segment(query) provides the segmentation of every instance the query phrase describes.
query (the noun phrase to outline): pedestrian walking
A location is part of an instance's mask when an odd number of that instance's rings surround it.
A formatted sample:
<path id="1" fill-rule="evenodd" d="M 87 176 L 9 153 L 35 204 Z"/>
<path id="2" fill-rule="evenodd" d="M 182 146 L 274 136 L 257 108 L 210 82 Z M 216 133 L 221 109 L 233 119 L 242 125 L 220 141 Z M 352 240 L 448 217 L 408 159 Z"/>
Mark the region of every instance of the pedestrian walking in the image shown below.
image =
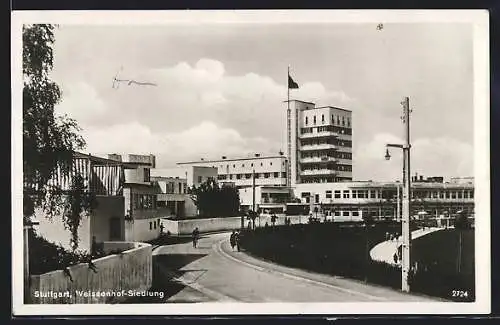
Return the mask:
<path id="1" fill-rule="evenodd" d="M 241 237 L 240 236 L 240 232 L 236 232 L 235 235 L 235 242 L 237 249 L 238 252 L 240 252 L 240 241 Z"/>
<path id="2" fill-rule="evenodd" d="M 232 248 L 233 252 L 236 245 L 236 231 L 233 230 L 233 231 L 230 236 L 230 244 Z"/>
<path id="3" fill-rule="evenodd" d="M 196 248 L 197 248 L 197 243 L 199 239 L 199 230 L 197 226 L 193 231 L 192 234 L 193 247 Z"/>

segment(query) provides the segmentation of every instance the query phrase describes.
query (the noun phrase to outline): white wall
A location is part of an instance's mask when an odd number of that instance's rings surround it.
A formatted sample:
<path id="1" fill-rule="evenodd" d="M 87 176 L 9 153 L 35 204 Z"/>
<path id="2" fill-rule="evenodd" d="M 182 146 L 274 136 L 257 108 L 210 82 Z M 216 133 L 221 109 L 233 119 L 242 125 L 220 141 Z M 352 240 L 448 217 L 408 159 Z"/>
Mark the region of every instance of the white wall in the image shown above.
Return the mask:
<path id="1" fill-rule="evenodd" d="M 145 169 L 149 169 L 149 167 L 143 167 L 141 166 L 135 169 L 126 169 L 124 170 L 125 178 L 125 183 L 144 184 L 149 185 L 150 183 L 151 182 L 146 182 L 144 181 Z"/>
<path id="2" fill-rule="evenodd" d="M 40 209 L 36 209 L 35 214 L 34 221 L 38 221 L 39 225 L 35 226 L 34 228 L 38 234 L 50 242 L 61 245 L 67 250 L 71 250 L 70 240 L 71 238 L 71 232 L 65 228 L 63 221 L 62 214 L 54 216 L 50 221 L 46 216 L 44 212 Z M 90 217 L 84 216 L 81 221 L 80 227 L 78 228 L 79 240 L 79 250 L 89 252 L 91 247 L 90 222 Z"/>
<path id="3" fill-rule="evenodd" d="M 121 228 L 122 240 L 124 239 L 125 233 L 123 217 L 123 207 L 124 201 L 123 197 L 117 196 L 97 196 L 97 206 L 91 216 L 82 216 L 80 227 L 78 228 L 79 242 L 79 250 L 86 251 L 90 251 L 92 239 L 92 236 L 96 236 L 96 241 L 110 241 L 110 231 L 109 227 L 111 217 L 117 217 L 121 219 Z M 54 216 L 51 220 L 47 219 L 44 212 L 40 208 L 35 211 L 35 220 L 41 223 L 35 227 L 36 232 L 49 241 L 61 245 L 67 249 L 71 249 L 70 241 L 71 237 L 70 231 L 65 229 L 62 214 Z"/>
<path id="4" fill-rule="evenodd" d="M 217 180 L 217 168 L 192 166 L 187 168 L 187 185 L 190 187 L 194 186 L 193 185 L 198 187 L 201 183 L 206 182 L 209 177 L 211 177 L 215 180 Z M 201 177 L 201 182 L 199 181 L 199 177 Z"/>
<path id="5" fill-rule="evenodd" d="M 128 224 L 127 227 L 128 232 L 127 241 L 135 241 L 140 242 L 152 240 L 156 238 L 160 235 L 160 225 L 161 221 L 159 222 L 160 218 L 154 217 L 155 218 L 136 219 L 132 222 L 125 222 Z M 150 229 L 150 222 L 153 223 L 152 229 Z M 156 229 L 154 227 L 154 222 L 156 222 Z"/>

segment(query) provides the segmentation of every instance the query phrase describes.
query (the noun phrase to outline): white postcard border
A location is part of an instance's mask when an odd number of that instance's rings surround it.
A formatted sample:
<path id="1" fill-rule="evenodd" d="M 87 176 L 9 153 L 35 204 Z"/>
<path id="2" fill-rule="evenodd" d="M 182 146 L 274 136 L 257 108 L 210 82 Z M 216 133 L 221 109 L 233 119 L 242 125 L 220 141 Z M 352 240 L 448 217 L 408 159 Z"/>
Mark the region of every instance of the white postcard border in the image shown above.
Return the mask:
<path id="1" fill-rule="evenodd" d="M 12 275 L 13 314 L 17 316 L 26 315 L 211 315 L 258 314 L 395 314 L 488 314 L 491 307 L 490 204 L 489 89 L 489 19 L 487 10 L 297 10 L 270 10 L 266 11 L 17 11 L 12 13 L 12 30 L 11 35 L 12 54 L 11 59 L 12 101 L 12 137 L 11 141 L 12 165 L 11 171 L 12 181 Z M 303 23 L 307 22 L 356 23 L 391 23 L 462 22 L 474 25 L 474 162 L 476 218 L 476 302 L 470 303 L 447 302 L 423 303 L 394 302 L 386 303 L 253 303 L 222 303 L 126 305 L 23 305 L 23 266 L 22 182 L 22 24 L 38 23 L 115 25 L 188 24 L 215 23 Z"/>

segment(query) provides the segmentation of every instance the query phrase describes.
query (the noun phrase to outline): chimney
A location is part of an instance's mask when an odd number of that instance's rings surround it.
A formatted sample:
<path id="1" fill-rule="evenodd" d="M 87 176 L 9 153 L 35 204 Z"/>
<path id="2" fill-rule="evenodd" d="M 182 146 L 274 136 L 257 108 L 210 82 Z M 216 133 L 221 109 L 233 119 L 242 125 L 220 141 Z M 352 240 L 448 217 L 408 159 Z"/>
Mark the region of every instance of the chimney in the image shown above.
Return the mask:
<path id="1" fill-rule="evenodd" d="M 261 154 L 257 153 L 256 152 L 255 157 L 260 157 L 260 155 Z"/>
<path id="2" fill-rule="evenodd" d="M 117 154 L 108 154 L 108 159 L 114 160 L 117 161 L 122 162 L 122 158 L 121 155 Z"/>
<path id="3" fill-rule="evenodd" d="M 284 154 L 283 151 L 279 151 L 279 155 L 282 156 Z"/>
<path id="4" fill-rule="evenodd" d="M 423 177 L 424 176 L 420 175 L 420 179 L 418 179 L 422 182 L 423 181 Z"/>
<path id="5" fill-rule="evenodd" d="M 226 156 L 222 156 L 222 159 L 226 159 L 227 157 Z"/>
<path id="6" fill-rule="evenodd" d="M 204 161 L 204 158 L 201 158 L 201 161 Z"/>

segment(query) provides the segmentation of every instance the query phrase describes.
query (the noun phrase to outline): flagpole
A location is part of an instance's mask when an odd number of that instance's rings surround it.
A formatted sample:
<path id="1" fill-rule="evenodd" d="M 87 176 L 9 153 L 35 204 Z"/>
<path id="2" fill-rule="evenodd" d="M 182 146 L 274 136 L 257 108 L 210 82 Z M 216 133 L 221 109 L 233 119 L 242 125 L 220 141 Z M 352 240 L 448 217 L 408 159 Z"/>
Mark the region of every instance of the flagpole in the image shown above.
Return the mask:
<path id="1" fill-rule="evenodd" d="M 290 176 L 291 168 L 291 144 L 288 142 L 290 141 L 289 136 L 291 133 L 291 129 L 290 120 L 291 116 L 290 105 L 290 87 L 289 83 L 290 73 L 290 65 L 288 65 L 287 76 L 286 84 L 287 86 L 287 134 L 286 138 L 288 153 L 287 162 L 288 160 L 287 167 L 288 165 L 287 172 L 287 184 L 289 188 L 291 185 L 291 174 Z"/>

